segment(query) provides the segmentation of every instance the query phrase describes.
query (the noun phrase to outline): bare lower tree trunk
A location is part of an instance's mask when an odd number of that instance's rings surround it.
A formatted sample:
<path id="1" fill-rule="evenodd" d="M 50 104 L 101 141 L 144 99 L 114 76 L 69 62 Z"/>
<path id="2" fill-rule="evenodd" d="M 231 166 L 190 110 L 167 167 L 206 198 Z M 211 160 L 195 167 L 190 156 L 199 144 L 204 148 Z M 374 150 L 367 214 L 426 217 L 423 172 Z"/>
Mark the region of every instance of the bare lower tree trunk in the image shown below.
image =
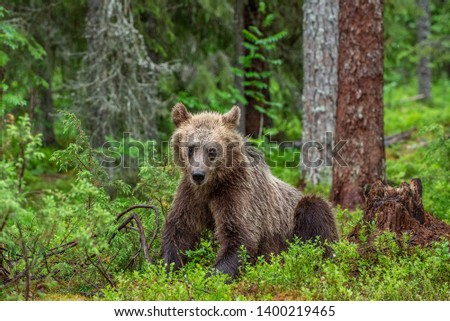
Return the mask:
<path id="1" fill-rule="evenodd" d="M 47 146 L 54 145 L 56 142 L 54 131 L 54 107 L 52 85 L 52 67 L 53 57 L 49 57 L 49 61 L 47 63 L 44 67 L 45 69 L 44 74 L 45 72 L 44 79 L 49 84 L 47 88 L 43 89 L 42 96 L 42 102 L 41 107 L 43 120 L 42 125 L 43 143 Z"/>
<path id="2" fill-rule="evenodd" d="M 243 18 L 244 10 L 244 0 L 235 0 L 234 25 L 234 31 L 235 35 L 234 42 L 234 66 L 242 71 L 243 67 L 240 62 L 239 58 L 244 55 L 243 41 L 244 41 L 242 32 L 244 28 L 244 16 Z M 234 80 L 234 84 L 236 89 L 238 89 L 240 95 L 244 98 L 244 93 L 243 78 L 235 74 Z M 239 104 L 241 111 L 241 115 L 239 127 L 242 133 L 245 133 L 245 105 Z"/>
<path id="3" fill-rule="evenodd" d="M 260 89 L 253 86 L 245 86 L 245 91 L 261 92 L 261 98 L 257 99 L 254 95 L 245 94 L 245 99 L 247 100 L 247 104 L 245 108 L 245 134 L 253 137 L 257 137 L 261 134 L 263 127 L 271 127 L 271 119 L 265 114 L 258 111 L 257 106 L 267 110 L 268 107 L 266 103 L 270 101 L 269 78 L 260 80 L 266 83 L 266 88 Z M 245 29 L 249 29 L 252 25 L 262 29 L 262 15 L 259 11 L 259 0 L 248 0 L 244 8 L 244 25 Z M 245 73 L 254 73 L 259 74 L 268 71 L 269 67 L 266 61 L 256 58 L 253 59 L 250 67 L 245 69 Z M 248 55 L 249 51 L 246 47 L 245 54 Z M 260 53 L 264 55 L 266 53 Z"/>
<path id="4" fill-rule="evenodd" d="M 378 180 L 385 181 L 385 156 L 383 132 L 383 0 L 363 1 L 339 0 L 339 20 L 338 99 L 336 119 L 336 146 L 341 141 L 347 141 L 339 153 L 342 158 L 339 162 L 335 156 L 333 166 L 333 182 L 331 196 L 331 200 L 345 208 L 352 208 L 364 202 L 363 190 L 365 185 L 373 183 Z"/>
<path id="5" fill-rule="evenodd" d="M 432 78 L 431 69 L 429 65 L 429 60 L 427 55 L 421 54 L 418 67 L 418 94 L 423 96 L 424 99 L 431 99 L 431 82 Z M 429 0 L 416 0 L 418 7 L 420 11 L 419 16 L 417 22 L 417 43 L 419 46 L 426 41 L 430 34 L 430 15 Z"/>
<path id="6" fill-rule="evenodd" d="M 88 65 L 88 69 L 99 64 L 97 61 L 98 56 L 95 52 L 100 52 L 96 40 L 98 36 L 97 33 L 101 26 L 101 18 L 100 20 L 102 1 L 100 0 L 88 0 L 88 6 L 86 30 L 86 37 L 88 48 L 88 53 L 87 57 Z M 94 146 L 101 146 L 107 135 L 113 135 L 113 131 L 108 121 L 108 108 L 100 108 L 102 104 L 92 104 L 87 112 L 89 119 L 88 124 L 92 142 Z M 103 86 L 92 86 L 92 88 L 87 88 L 87 97 L 94 96 L 96 91 L 101 97 L 108 97 L 107 89 Z M 87 80 L 93 84 L 96 84 L 96 75 L 92 75 L 93 73 L 88 71 Z M 106 74 L 105 70 L 100 73 Z"/>
<path id="7" fill-rule="evenodd" d="M 303 118 L 302 139 L 303 143 L 310 142 L 319 143 L 314 146 L 310 144 L 305 144 L 302 150 L 302 173 L 305 181 L 314 184 L 331 181 L 331 168 L 325 161 L 326 132 L 334 133 L 338 85 L 337 80 L 338 34 L 338 13 L 339 9 L 337 0 L 305 0 L 303 6 L 303 50 L 304 72 L 303 103 Z"/>

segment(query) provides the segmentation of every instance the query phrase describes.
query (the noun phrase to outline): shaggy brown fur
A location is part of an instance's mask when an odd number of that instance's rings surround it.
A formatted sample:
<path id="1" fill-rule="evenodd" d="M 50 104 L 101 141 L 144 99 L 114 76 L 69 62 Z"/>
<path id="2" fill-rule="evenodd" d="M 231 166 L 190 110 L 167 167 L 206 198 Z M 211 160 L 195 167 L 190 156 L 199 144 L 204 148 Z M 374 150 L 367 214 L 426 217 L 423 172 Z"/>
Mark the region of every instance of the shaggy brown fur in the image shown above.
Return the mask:
<path id="1" fill-rule="evenodd" d="M 245 143 L 245 139 L 236 131 L 240 116 L 238 107 L 233 107 L 226 115 L 210 112 L 191 115 L 182 104 L 177 104 L 172 110 L 172 118 L 177 128 L 172 137 L 175 161 L 182 168 L 183 174 L 175 196 L 173 207 L 164 224 L 162 242 L 164 261 L 168 266 L 173 263 L 175 269 L 179 268 L 185 260 L 184 252 L 194 247 L 202 230 L 212 229 L 220 246 L 214 268 L 219 271 L 234 276 L 239 268 L 239 247 L 243 244 L 252 260 L 261 255 L 267 256 L 278 253 L 286 248 L 286 241 L 292 239 L 295 234 L 304 239 L 311 239 L 319 236 L 322 240 L 335 241 L 338 237 L 335 217 L 328 203 L 317 196 L 302 196 L 299 191 L 273 176 L 260 153 Z"/>

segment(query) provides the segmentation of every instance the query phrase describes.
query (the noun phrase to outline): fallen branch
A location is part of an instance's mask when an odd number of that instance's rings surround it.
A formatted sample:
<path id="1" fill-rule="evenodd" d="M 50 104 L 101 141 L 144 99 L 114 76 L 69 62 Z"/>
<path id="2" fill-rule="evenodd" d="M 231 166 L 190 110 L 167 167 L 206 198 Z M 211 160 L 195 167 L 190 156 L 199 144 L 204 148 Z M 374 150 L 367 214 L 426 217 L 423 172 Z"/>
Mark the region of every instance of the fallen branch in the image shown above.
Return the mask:
<path id="1" fill-rule="evenodd" d="M 0 290 L 2 290 L 14 284 L 20 279 L 26 276 L 26 273 L 24 272 L 20 272 L 15 275 L 13 279 L 11 279 L 5 280 L 2 286 L 0 286 Z"/>
<path id="2" fill-rule="evenodd" d="M 152 261 L 149 254 L 149 249 L 147 245 L 146 238 L 143 225 L 138 215 L 134 213 L 132 214 L 135 221 L 138 226 L 139 231 L 140 241 L 142 245 L 144 254 L 144 256 L 149 263 L 152 264 Z"/>
<path id="3" fill-rule="evenodd" d="M 136 205 L 134 205 L 128 208 L 122 212 L 117 215 L 116 220 L 119 220 L 122 216 L 135 209 L 139 208 L 143 208 L 152 209 L 157 213 L 158 211 L 156 207 L 152 205 L 140 204 Z"/>
<path id="4" fill-rule="evenodd" d="M 412 102 L 424 99 L 425 97 L 425 95 L 423 94 L 419 94 L 419 95 L 408 97 L 402 99 L 397 102 L 393 103 L 384 103 L 384 107 L 387 108 L 392 106 L 393 105 L 405 103 Z"/>
<path id="5" fill-rule="evenodd" d="M 157 208 L 154 207 L 155 217 L 155 228 L 151 239 L 147 245 L 148 248 L 152 248 L 151 247 L 157 236 L 157 234 L 159 230 L 159 213 L 157 209 Z"/>
<path id="6" fill-rule="evenodd" d="M 61 254 L 67 250 L 68 249 L 77 246 L 79 242 L 77 241 L 79 240 L 75 240 L 58 246 L 49 250 L 44 256 L 45 256 L 45 258 L 55 255 Z"/>
<path id="7" fill-rule="evenodd" d="M 121 225 L 120 224 L 117 230 L 119 231 L 126 227 L 133 219 L 135 221 L 138 227 L 138 231 L 140 239 L 140 243 L 144 253 L 144 256 L 151 265 L 152 261 L 150 257 L 149 252 L 149 251 L 146 240 L 145 232 L 141 221 L 139 217 L 136 213 L 133 213 L 127 217 Z M 108 244 L 110 244 L 115 236 L 117 236 L 115 232 L 109 239 Z"/>
<path id="8" fill-rule="evenodd" d="M 425 98 L 425 95 L 423 94 L 419 94 L 414 96 L 404 98 L 399 101 L 399 103 L 403 103 L 416 101 L 421 100 Z"/>
<path id="9" fill-rule="evenodd" d="M 409 139 L 411 136 L 416 130 L 416 128 L 412 128 L 412 129 L 396 134 L 389 136 L 385 137 L 384 142 L 384 146 L 387 147 L 396 143 Z"/>
<path id="10" fill-rule="evenodd" d="M 153 209 L 155 213 L 155 229 L 153 233 L 152 237 L 149 243 L 147 244 L 145 233 L 142 223 L 139 216 L 135 213 L 133 213 L 126 218 L 123 223 L 119 225 L 117 231 L 119 231 L 126 227 L 133 220 L 135 221 L 138 227 L 138 231 L 140 238 L 141 247 L 144 253 L 144 256 L 149 263 L 152 263 L 149 253 L 149 249 L 153 243 L 156 238 L 159 228 L 159 214 L 158 210 L 155 206 L 149 205 L 145 205 L 141 204 L 139 205 L 135 205 L 130 207 L 117 215 L 116 220 L 118 220 L 131 211 L 138 208 L 142 208 Z M 110 244 L 116 235 L 118 233 L 114 232 L 110 237 L 107 244 Z M 132 258 L 135 259 L 136 255 Z"/>
<path id="11" fill-rule="evenodd" d="M 30 266 L 28 256 L 28 250 L 25 243 L 23 236 L 22 231 L 20 224 L 16 224 L 19 232 L 20 237 L 20 241 L 23 253 L 23 257 L 25 264 L 25 268 L 24 275 L 26 279 L 25 288 L 25 299 L 27 302 L 30 298 L 31 288 L 31 283 Z"/>
<path id="12" fill-rule="evenodd" d="M 98 255 L 97 259 L 99 263 L 98 265 L 94 263 L 94 262 L 90 256 L 87 256 L 87 258 L 92 265 L 97 268 L 97 269 L 104 277 L 113 288 L 117 287 L 116 286 L 115 282 L 113 281 L 111 276 L 108 273 L 104 267 L 101 260 L 99 256 Z"/>

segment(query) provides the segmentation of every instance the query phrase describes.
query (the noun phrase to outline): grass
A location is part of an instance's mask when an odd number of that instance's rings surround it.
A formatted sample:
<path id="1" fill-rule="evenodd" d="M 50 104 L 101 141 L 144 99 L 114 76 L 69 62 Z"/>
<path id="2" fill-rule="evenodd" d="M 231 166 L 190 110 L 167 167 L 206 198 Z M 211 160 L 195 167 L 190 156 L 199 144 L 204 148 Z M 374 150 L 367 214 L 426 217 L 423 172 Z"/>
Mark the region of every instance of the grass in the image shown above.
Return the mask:
<path id="1" fill-rule="evenodd" d="M 389 146 L 386 150 L 387 176 L 389 184 L 396 185 L 417 177 L 421 179 L 423 184 L 423 201 L 425 209 L 437 217 L 450 223 L 450 144 L 448 138 L 450 134 L 450 87 L 450 80 L 443 79 L 433 85 L 433 95 L 431 100 L 427 102 L 421 101 L 413 101 L 405 102 L 405 98 L 415 96 L 417 87 L 414 81 L 410 86 L 400 87 L 393 87 L 385 90 L 385 103 L 390 104 L 385 109 L 384 117 L 385 127 L 385 135 L 390 135 L 415 128 L 416 130 L 412 137 L 406 141 Z"/>
<path id="2" fill-rule="evenodd" d="M 344 240 L 333 245 L 335 256 L 330 259 L 323 259 L 323 249 L 311 243 L 304 244 L 292 243 L 288 251 L 272 258 L 271 263 L 261 259 L 256 265 L 245 265 L 245 271 L 233 283 L 227 284 L 223 275 L 206 278 L 205 276 L 212 262 L 197 253 L 181 271 L 166 276 L 162 265 L 146 266 L 144 269 L 120 276 L 117 289 L 106 288 L 99 300 L 321 300 L 450 300 L 450 255 L 448 242 L 437 243 L 429 248 L 401 248 L 389 233 L 378 238 L 370 254 L 360 255 L 357 246 Z M 203 245 L 203 249 L 213 252 L 213 247 Z"/>
<path id="3" fill-rule="evenodd" d="M 430 101 L 415 100 L 417 101 L 408 101 L 408 98 L 413 97 L 417 95 L 417 85 L 415 80 L 409 86 L 385 86 L 384 101 L 385 106 L 384 111 L 384 121 L 385 135 L 387 136 L 415 128 L 419 130 L 427 126 L 438 123 L 447 128 L 450 124 L 450 89 L 450 80 L 442 79 L 433 85 L 432 98 Z"/>
<path id="4" fill-rule="evenodd" d="M 448 240 L 433 244 L 428 247 L 412 247 L 407 244 L 407 237 L 399 244 L 391 233 L 385 233 L 378 237 L 373 244 L 367 246 L 364 251 L 359 251 L 357 244 L 347 242 L 346 237 L 362 216 L 362 210 L 351 212 L 337 208 L 337 215 L 342 241 L 332 245 L 334 256 L 328 259 L 323 257 L 323 249 L 315 244 L 292 242 L 287 251 L 273 257 L 269 263 L 261 258 L 255 265 L 245 265 L 242 272 L 233 283 L 227 284 L 223 275 L 206 278 L 209 267 L 213 264 L 217 246 L 209 241 L 204 240 L 197 249 L 188 253 L 189 261 L 181 270 L 166 276 L 164 268 L 159 264 L 147 266 L 140 270 L 132 272 L 127 272 L 120 276 L 117 289 L 105 288 L 95 300 L 240 300 L 414 300 L 450 300 L 450 248 Z"/>

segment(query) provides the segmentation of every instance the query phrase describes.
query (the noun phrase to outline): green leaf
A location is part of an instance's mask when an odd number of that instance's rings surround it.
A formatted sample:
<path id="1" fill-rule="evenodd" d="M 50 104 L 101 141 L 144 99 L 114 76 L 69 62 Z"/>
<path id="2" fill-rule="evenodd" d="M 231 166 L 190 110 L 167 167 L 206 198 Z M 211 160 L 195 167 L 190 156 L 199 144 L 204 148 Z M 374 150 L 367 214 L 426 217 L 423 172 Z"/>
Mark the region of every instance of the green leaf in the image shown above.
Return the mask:
<path id="1" fill-rule="evenodd" d="M 266 110 L 262 107 L 258 105 L 255 105 L 254 108 L 259 112 L 262 114 L 266 114 Z"/>
<path id="2" fill-rule="evenodd" d="M 244 76 L 244 71 L 242 69 L 234 67 L 231 67 L 231 70 L 233 74 L 239 77 L 243 78 Z"/>
<path id="3" fill-rule="evenodd" d="M 267 89 L 268 87 L 269 86 L 265 83 L 260 81 L 245 81 L 243 82 L 244 86 L 251 86 L 255 87 L 259 89 Z"/>
<path id="4" fill-rule="evenodd" d="M 280 65 L 284 62 L 280 59 L 269 59 L 268 62 L 273 65 Z"/>
<path id="5" fill-rule="evenodd" d="M 4 51 L 0 50 L 0 66 L 2 67 L 6 65 L 10 59 L 9 57 Z"/>
<path id="6" fill-rule="evenodd" d="M 261 79 L 261 74 L 256 72 L 246 72 L 245 75 L 246 78 L 252 78 Z"/>
<path id="7" fill-rule="evenodd" d="M 27 102 L 22 96 L 15 94 L 4 93 L 2 99 L 4 104 L 7 106 L 15 107 L 20 106 L 26 106 L 27 104 Z"/>
<path id="8" fill-rule="evenodd" d="M 284 30 L 273 35 L 269 36 L 268 37 L 259 39 L 254 42 L 257 44 L 266 45 L 275 43 L 279 41 L 288 35 L 288 31 Z"/>
<path id="9" fill-rule="evenodd" d="M 253 52 L 251 51 L 255 51 L 259 48 L 253 44 L 246 42 L 244 42 L 243 44 L 243 48 L 244 47 L 250 51 Z"/>
<path id="10" fill-rule="evenodd" d="M 271 14 L 268 14 L 264 19 L 262 23 L 263 27 L 267 28 L 267 27 L 271 26 L 275 18 L 275 16 L 272 12 Z"/>
<path id="11" fill-rule="evenodd" d="M 260 39 L 257 36 L 248 30 L 244 29 L 243 32 L 244 39 L 246 39 L 254 43 L 258 41 Z"/>
<path id="12" fill-rule="evenodd" d="M 258 27 L 252 25 L 252 26 L 249 27 L 249 30 L 252 32 L 258 36 L 256 37 L 262 37 L 264 35 L 258 28 Z"/>

